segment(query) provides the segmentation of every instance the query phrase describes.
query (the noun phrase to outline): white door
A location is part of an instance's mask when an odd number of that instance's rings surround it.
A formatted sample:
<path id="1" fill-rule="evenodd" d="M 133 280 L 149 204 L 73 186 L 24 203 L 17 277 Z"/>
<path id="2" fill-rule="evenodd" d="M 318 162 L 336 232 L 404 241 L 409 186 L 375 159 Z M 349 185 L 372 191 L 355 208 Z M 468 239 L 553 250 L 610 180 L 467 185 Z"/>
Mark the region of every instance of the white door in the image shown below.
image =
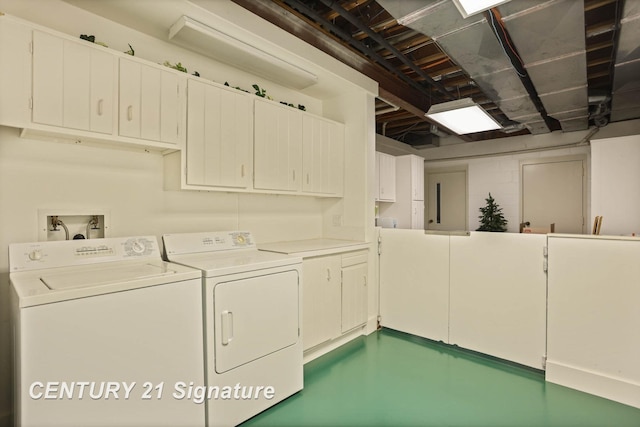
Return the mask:
<path id="1" fill-rule="evenodd" d="M 446 231 L 465 230 L 468 228 L 467 221 L 467 178 L 466 171 L 453 171 L 449 172 L 434 172 L 426 174 L 427 196 L 427 202 L 426 229 Z"/>
<path id="2" fill-rule="evenodd" d="M 298 310 L 299 279 L 297 271 L 292 270 L 225 282 L 216 284 L 212 292 L 213 283 L 207 283 L 207 311 L 214 307 L 213 326 L 215 337 L 215 370 L 219 374 L 272 353 L 296 343 L 299 337 Z M 212 339 L 211 334 L 207 332 L 208 339 Z M 208 324 L 209 332 L 212 325 Z"/>
<path id="3" fill-rule="evenodd" d="M 555 232 L 580 234 L 585 232 L 585 193 L 584 158 L 558 158 L 524 162 L 521 165 L 522 204 L 521 215 L 521 222 L 528 223 L 531 228 L 543 228 L 555 223 Z"/>

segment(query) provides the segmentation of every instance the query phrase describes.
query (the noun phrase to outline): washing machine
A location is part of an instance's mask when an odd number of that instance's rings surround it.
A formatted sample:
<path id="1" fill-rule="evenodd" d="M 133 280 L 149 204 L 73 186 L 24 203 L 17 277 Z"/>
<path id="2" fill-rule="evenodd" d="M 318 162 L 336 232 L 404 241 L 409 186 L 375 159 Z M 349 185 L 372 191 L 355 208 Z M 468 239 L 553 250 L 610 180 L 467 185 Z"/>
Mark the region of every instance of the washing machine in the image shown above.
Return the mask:
<path id="1" fill-rule="evenodd" d="M 16 426 L 205 426 L 205 408 L 175 392 L 184 384 L 204 384 L 204 362 L 201 278 L 200 271 L 163 261 L 157 239 L 153 236 L 11 244 L 9 248 L 12 316 L 13 321 L 15 376 L 14 382 Z"/>
<path id="2" fill-rule="evenodd" d="M 301 258 L 258 250 L 251 233 L 242 231 L 210 232 L 163 235 L 166 256 L 169 261 L 202 270 L 204 299 L 207 411 L 208 426 L 232 426 L 242 422 L 301 390 L 303 386 L 303 355 L 301 335 L 301 297 L 302 289 Z"/>

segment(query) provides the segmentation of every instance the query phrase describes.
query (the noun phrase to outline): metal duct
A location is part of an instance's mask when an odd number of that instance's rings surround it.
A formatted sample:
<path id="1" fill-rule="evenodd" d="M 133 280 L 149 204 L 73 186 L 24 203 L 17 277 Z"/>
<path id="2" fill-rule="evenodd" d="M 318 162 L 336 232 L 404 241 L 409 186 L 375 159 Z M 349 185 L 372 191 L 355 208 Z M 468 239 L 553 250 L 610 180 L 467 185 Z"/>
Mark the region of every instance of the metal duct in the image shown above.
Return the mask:
<path id="1" fill-rule="evenodd" d="M 463 19 L 452 0 L 434 0 L 430 1 L 418 0 L 377 0 L 383 7 L 403 25 L 407 26 L 432 38 L 458 65 L 464 69 L 489 98 L 499 106 L 501 110 L 510 120 L 522 123 L 533 133 L 548 133 L 549 129 L 537 109 L 486 19 L 480 14 Z"/>
<path id="2" fill-rule="evenodd" d="M 510 36 L 516 45 L 528 74 L 535 87 L 548 115 L 560 121 L 563 132 L 588 129 L 588 85 L 586 69 L 584 2 L 572 0 L 553 0 L 542 3 L 538 0 L 510 1 L 498 7 Z"/>
<path id="3" fill-rule="evenodd" d="M 614 73 L 611 122 L 637 118 L 640 117 L 640 71 L 640 46 L 638 42 L 640 35 L 640 1 L 626 1 L 623 10 Z"/>

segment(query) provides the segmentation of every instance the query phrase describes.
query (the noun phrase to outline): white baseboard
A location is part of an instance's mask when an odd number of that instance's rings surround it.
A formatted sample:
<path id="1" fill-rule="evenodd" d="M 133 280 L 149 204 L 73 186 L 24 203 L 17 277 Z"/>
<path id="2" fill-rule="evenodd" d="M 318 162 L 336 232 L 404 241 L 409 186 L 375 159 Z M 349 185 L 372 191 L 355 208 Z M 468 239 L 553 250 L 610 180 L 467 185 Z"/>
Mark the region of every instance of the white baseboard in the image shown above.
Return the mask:
<path id="1" fill-rule="evenodd" d="M 640 384 L 626 379 L 612 377 L 598 372 L 589 371 L 576 367 L 563 364 L 558 362 L 547 360 L 545 377 L 546 381 L 564 386 L 605 398 L 635 407 L 640 408 Z"/>
<path id="2" fill-rule="evenodd" d="M 305 364 L 336 349 L 358 337 L 366 334 L 365 331 L 365 326 L 363 326 L 337 338 L 309 349 L 304 352 L 303 359 L 303 363 Z"/>

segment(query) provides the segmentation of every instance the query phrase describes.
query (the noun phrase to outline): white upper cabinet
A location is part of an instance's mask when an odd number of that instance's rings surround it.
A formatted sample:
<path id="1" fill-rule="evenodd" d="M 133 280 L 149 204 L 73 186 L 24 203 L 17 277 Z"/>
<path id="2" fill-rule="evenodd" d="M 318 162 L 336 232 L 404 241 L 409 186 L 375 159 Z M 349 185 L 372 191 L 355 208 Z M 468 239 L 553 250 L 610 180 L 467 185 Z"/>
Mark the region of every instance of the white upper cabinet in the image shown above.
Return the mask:
<path id="1" fill-rule="evenodd" d="M 302 188 L 303 192 L 341 196 L 343 192 L 344 168 L 344 125 L 311 115 L 303 115 L 303 177 Z"/>
<path id="2" fill-rule="evenodd" d="M 396 198 L 396 159 L 394 156 L 384 153 L 376 152 L 376 179 L 378 186 L 377 201 L 394 202 Z"/>
<path id="3" fill-rule="evenodd" d="M 186 84 L 187 76 L 182 76 L 178 73 L 156 65 L 143 63 L 137 60 L 125 58 L 120 58 L 119 103 L 119 135 L 129 137 L 180 145 L 185 141 L 184 125 L 186 110 Z"/>
<path id="4" fill-rule="evenodd" d="M 299 110 L 286 106 L 263 100 L 255 100 L 254 133 L 254 188 L 268 190 L 300 191 L 302 187 L 302 129 L 303 115 Z"/>
<path id="5" fill-rule="evenodd" d="M 31 122 L 31 115 L 30 102 L 31 98 L 32 56 L 31 52 L 32 34 L 32 29 L 26 25 L 6 15 L 0 14 L 0 125 L 8 126 L 23 127 Z"/>
<path id="6" fill-rule="evenodd" d="M 188 85 L 188 135 L 186 147 L 186 184 L 200 186 L 236 188 L 249 188 L 251 170 L 252 112 L 252 96 L 234 89 L 227 89 L 219 85 L 207 83 L 190 78 Z"/>
<path id="7" fill-rule="evenodd" d="M 115 57 L 102 46 L 93 46 L 86 42 L 68 40 L 36 30 L 33 34 L 33 105 L 32 120 L 36 123 L 74 129 L 110 134 L 113 130 L 115 67 Z"/>
<path id="8" fill-rule="evenodd" d="M 424 201 L 424 159 L 419 156 L 411 155 L 411 178 L 412 200 L 417 201 Z"/>

